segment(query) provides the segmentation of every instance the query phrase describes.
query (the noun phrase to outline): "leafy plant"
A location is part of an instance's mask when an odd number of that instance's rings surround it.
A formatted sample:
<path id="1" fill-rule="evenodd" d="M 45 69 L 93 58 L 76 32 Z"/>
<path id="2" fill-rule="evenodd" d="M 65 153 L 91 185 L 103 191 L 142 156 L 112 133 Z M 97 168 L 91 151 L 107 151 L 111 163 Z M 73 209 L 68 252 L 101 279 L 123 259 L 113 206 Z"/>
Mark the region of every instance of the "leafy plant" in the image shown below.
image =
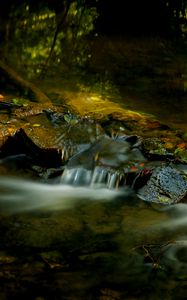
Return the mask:
<path id="1" fill-rule="evenodd" d="M 54 11 L 45 6 L 36 11 L 30 11 L 29 5 L 22 5 L 14 12 L 13 17 L 15 21 L 14 48 L 14 53 L 18 54 L 28 73 L 32 76 L 41 72 L 42 68 L 49 56 L 54 39 L 54 35 L 58 26 L 57 21 L 57 17 Z M 55 41 L 50 62 L 54 66 L 58 65 L 62 62 L 70 66 L 83 66 L 90 57 L 89 48 L 85 38 L 94 28 L 94 22 L 98 15 L 96 8 L 94 7 L 87 6 L 85 1 L 73 1 L 70 6 L 66 17 L 59 31 Z"/>

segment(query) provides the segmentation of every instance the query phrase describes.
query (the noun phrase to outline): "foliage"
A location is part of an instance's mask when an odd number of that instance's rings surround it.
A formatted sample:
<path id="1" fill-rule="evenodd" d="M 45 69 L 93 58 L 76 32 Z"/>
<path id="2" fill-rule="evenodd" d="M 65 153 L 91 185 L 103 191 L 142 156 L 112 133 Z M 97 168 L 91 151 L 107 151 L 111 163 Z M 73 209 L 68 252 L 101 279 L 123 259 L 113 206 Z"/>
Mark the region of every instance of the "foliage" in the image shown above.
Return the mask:
<path id="1" fill-rule="evenodd" d="M 89 41 L 88 36 L 94 32 L 105 33 L 124 34 L 128 33 L 143 34 L 150 32 L 152 34 L 163 34 L 167 35 L 172 34 L 177 37 L 182 29 L 185 34 L 186 14 L 186 0 L 156 0 L 150 1 L 144 0 L 140 1 L 138 0 L 119 2 L 114 5 L 113 0 L 93 0 L 89 1 L 83 0 L 54 0 L 43 0 L 39 1 L 33 0 L 24 1 L 14 0 L 10 0 L 1 8 L 0 15 L 0 38 L 2 43 L 9 45 L 5 48 L 8 56 L 11 49 L 12 59 L 11 63 L 18 59 L 26 69 L 26 74 L 31 73 L 31 76 L 37 74 L 48 67 L 49 63 L 55 65 L 64 64 L 69 67 L 75 66 L 84 67 L 91 57 Z M 12 48 L 15 50 L 12 54 Z"/>
<path id="2" fill-rule="evenodd" d="M 78 4 L 78 2 L 73 2 L 70 7 L 66 20 L 66 27 L 60 32 L 59 37 L 59 42 L 61 46 L 61 51 L 62 57 L 61 55 L 62 60 L 67 62 L 68 59 L 69 64 L 75 63 L 80 66 L 84 65 L 90 57 L 89 49 L 85 40 L 84 42 L 84 38 L 92 32 L 94 28 L 94 22 L 98 16 L 97 11 L 95 7 L 89 7 L 83 6 Z"/>
<path id="3" fill-rule="evenodd" d="M 47 56 L 52 40 L 52 33 L 55 27 L 55 14 L 48 9 L 44 9 L 40 14 L 34 12 L 32 13 L 29 12 L 29 6 L 25 6 L 27 7 L 22 7 L 21 11 L 22 11 L 21 17 L 17 19 L 15 30 L 14 41 L 14 47 L 15 45 L 14 51 L 18 54 L 21 59 L 22 64 L 27 68 L 27 70 L 33 68 L 34 73 L 38 73 L 40 70 L 40 66 L 44 60 Z M 44 35 L 43 32 L 48 33 Z"/>
<path id="4" fill-rule="evenodd" d="M 58 22 L 56 13 L 53 10 L 46 6 L 36 11 L 32 11 L 29 5 L 22 4 L 11 16 L 14 20 L 15 28 L 12 42 L 14 43 L 14 51 L 13 59 L 15 59 L 14 55 L 18 55 L 21 59 L 21 63 L 25 66 L 27 74 L 30 72 L 30 76 L 40 73 L 42 68 L 49 56 L 54 39 L 54 36 L 57 31 L 57 38 L 54 45 L 50 62 L 54 66 L 58 65 L 62 62 L 67 65 L 83 66 L 89 58 L 89 49 L 85 39 L 94 29 L 94 22 L 98 15 L 95 7 L 87 7 L 83 1 L 73 1 L 70 6 L 66 17 L 63 22 L 62 27 L 58 28 Z"/>
<path id="5" fill-rule="evenodd" d="M 13 98 L 12 100 L 13 104 L 22 106 L 26 107 L 27 105 L 28 107 L 29 101 L 23 98 Z"/>

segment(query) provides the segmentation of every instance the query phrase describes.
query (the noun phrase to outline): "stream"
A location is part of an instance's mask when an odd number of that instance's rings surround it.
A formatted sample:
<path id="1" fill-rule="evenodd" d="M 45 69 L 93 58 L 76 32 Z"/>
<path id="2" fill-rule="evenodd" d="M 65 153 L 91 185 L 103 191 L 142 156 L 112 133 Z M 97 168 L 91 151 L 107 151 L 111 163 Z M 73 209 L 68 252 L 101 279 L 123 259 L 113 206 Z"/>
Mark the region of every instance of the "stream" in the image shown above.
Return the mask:
<path id="1" fill-rule="evenodd" d="M 69 185 L 49 184 L 7 178 L 2 178 L 0 182 L 1 194 L 0 204 L 1 208 L 1 243 L 0 256 L 1 268 L 0 279 L 1 283 L 0 294 L 7 299 L 65 299 L 133 299 L 146 299 L 158 299 L 162 296 L 167 299 L 184 299 L 186 291 L 187 255 L 186 227 L 187 223 L 187 205 L 182 203 L 167 207 L 153 205 L 138 201 L 128 189 L 116 191 L 102 188 L 76 187 Z"/>
<path id="2" fill-rule="evenodd" d="M 1 160 L 0 168 L 1 172 L 0 185 L 0 262 L 1 266 L 0 275 L 0 299 L 28 299 L 43 300 L 47 299 L 70 300 L 77 299 L 84 300 L 153 299 L 185 299 L 187 290 L 187 204 L 179 203 L 170 206 L 144 201 L 138 198 L 129 186 L 119 185 L 120 176 L 118 169 L 122 164 L 128 164 L 128 160 L 140 161 L 140 165 L 145 163 L 145 158 L 136 146 L 138 138 L 131 136 L 124 141 L 124 131 L 119 139 L 110 139 L 104 136 L 98 124 L 83 120 L 76 121 L 71 115 L 66 114 L 62 122 L 62 115 L 53 114 L 45 120 L 44 128 L 39 129 L 44 131 L 43 138 L 46 134 L 45 129 L 52 120 L 55 129 L 57 143 L 61 146 L 66 138 L 67 149 L 74 149 L 70 142 L 78 140 L 77 131 L 83 129 L 82 142 L 76 150 L 78 154 L 69 154 L 72 158 L 61 168 L 48 167 L 32 167 L 31 173 L 29 162 L 23 154 L 10 155 L 21 141 L 15 139 L 17 144 L 10 146 L 9 155 Z M 38 127 L 33 125 L 44 121 L 44 114 L 28 116 L 30 122 L 21 120 L 21 124 L 31 135 L 40 137 Z M 33 157 L 37 163 L 37 148 L 24 136 L 25 145 L 21 145 L 27 155 Z M 63 159 L 67 160 L 68 151 L 62 150 L 61 154 Z M 105 169 L 108 164 L 116 170 L 110 172 Z M 100 165 L 95 167 L 92 172 L 92 159 Z M 68 135 L 64 135 L 63 126 L 68 131 Z M 133 146 L 132 151 L 129 155 L 130 142 Z M 63 174 L 53 176 L 54 171 Z M 90 143 L 89 138 L 94 145 L 89 148 Z M 75 121 L 71 127 L 70 119 Z M 135 165 L 131 165 L 132 170 L 136 169 Z M 101 137 L 97 143 L 97 134 Z M 32 146 L 36 153 L 32 154 Z M 46 130 L 53 132 L 51 127 Z M 47 146 L 51 140 L 46 140 Z M 39 178 L 35 174 L 42 174 Z M 105 168 L 100 167 L 103 163 Z"/>
<path id="3" fill-rule="evenodd" d="M 187 287 L 187 205 L 184 201 L 170 205 L 140 199 L 133 189 L 139 182 L 141 171 L 145 169 L 149 172 L 152 168 L 176 166 L 173 154 L 182 151 L 186 141 L 186 102 L 183 98 L 172 106 L 162 99 L 146 98 L 142 100 L 121 90 L 123 96 L 120 101 L 113 102 L 100 96 L 87 93 L 66 93 L 65 97 L 67 102 L 65 107 L 44 107 L 34 104 L 19 108 L 13 108 L 13 112 L 2 110 L 0 126 L 1 147 L 0 168 L 0 299 L 5 300 L 23 299 L 34 300 L 122 300 L 148 299 L 153 300 L 162 299 L 169 300 L 186 299 Z M 8 136 L 14 136 L 21 127 L 25 133 L 15 138 L 14 143 L 2 148 Z M 145 150 L 152 156 L 149 162 L 138 143 L 143 140 Z M 181 172 L 187 173 L 186 160 L 177 164 Z M 61 150 L 51 155 L 41 149 L 56 148 Z M 69 112 L 69 108 L 78 112 L 78 117 Z M 61 164 L 57 163 L 59 152 Z M 151 161 L 152 157 L 157 157 L 155 161 Z M 178 159 L 187 158 L 182 156 Z M 155 145 L 151 144 L 153 139 Z"/>

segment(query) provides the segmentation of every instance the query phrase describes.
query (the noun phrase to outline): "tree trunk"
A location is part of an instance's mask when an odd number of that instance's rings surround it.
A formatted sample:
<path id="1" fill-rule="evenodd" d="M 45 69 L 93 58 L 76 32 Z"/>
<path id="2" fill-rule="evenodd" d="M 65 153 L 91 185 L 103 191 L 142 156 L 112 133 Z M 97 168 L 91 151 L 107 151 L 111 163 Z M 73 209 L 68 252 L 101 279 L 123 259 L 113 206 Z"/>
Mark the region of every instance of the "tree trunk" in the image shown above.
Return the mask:
<path id="1" fill-rule="evenodd" d="M 6 75 L 18 86 L 34 94 L 35 99 L 40 103 L 51 103 L 51 101 L 45 93 L 44 93 L 37 87 L 32 83 L 22 78 L 17 72 L 7 65 L 1 60 L 0 61 L 0 70 L 1 68 Z"/>

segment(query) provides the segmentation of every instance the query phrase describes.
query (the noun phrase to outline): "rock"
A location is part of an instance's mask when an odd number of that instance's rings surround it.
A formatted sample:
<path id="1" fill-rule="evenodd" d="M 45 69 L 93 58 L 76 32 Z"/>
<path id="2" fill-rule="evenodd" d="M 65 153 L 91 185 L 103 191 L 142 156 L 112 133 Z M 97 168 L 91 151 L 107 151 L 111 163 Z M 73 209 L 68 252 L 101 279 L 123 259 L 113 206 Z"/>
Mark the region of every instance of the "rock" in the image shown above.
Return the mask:
<path id="1" fill-rule="evenodd" d="M 147 138 L 143 140 L 143 148 L 145 152 L 145 153 L 149 154 L 166 155 L 168 154 L 168 152 L 163 141 L 159 138 L 150 137 L 152 138 Z"/>
<path id="2" fill-rule="evenodd" d="M 68 167 L 74 167 L 81 166 L 86 167 L 91 170 L 95 164 L 104 166 L 115 167 L 121 167 L 125 163 L 132 161 L 145 161 L 144 157 L 140 150 L 136 146 L 136 144 L 131 144 L 131 140 L 128 142 L 128 135 L 126 140 L 118 139 L 114 139 L 104 136 L 98 140 L 92 145 L 87 149 L 73 156 L 68 163 Z"/>
<path id="3" fill-rule="evenodd" d="M 93 186 L 94 184 L 104 185 L 109 188 L 118 188 L 121 181 L 125 181 L 126 174 L 131 171 L 131 167 L 135 164 L 139 165 L 140 163 L 145 161 L 145 159 L 139 148 L 137 148 L 137 140 L 133 137 L 127 137 L 123 139 L 115 139 L 104 136 L 96 142 L 87 149 L 80 152 L 72 157 L 67 164 L 65 169 L 62 175 L 61 182 L 65 184 Z M 136 171 L 138 170 L 138 167 L 135 167 Z"/>
<path id="4" fill-rule="evenodd" d="M 179 202 L 180 200 L 184 198 L 187 193 L 187 179 L 185 175 L 181 172 L 175 168 L 171 166 L 165 166 L 163 167 L 159 167 L 154 170 L 151 176 L 146 185 L 142 188 L 138 190 L 138 197 L 146 201 L 159 203 L 162 204 L 171 204 Z"/>

